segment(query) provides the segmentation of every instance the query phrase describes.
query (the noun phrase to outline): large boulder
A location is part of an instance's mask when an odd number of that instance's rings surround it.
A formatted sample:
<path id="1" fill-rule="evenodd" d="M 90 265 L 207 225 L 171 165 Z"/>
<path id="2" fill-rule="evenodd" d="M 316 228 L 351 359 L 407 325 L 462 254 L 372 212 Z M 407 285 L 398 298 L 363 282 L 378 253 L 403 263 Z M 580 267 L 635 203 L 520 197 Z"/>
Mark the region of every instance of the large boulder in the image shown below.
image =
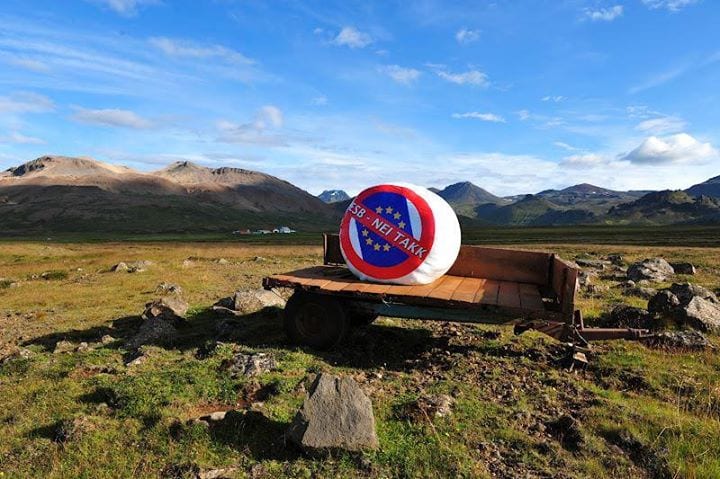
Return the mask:
<path id="1" fill-rule="evenodd" d="M 662 282 L 675 273 L 673 268 L 664 258 L 651 258 L 629 265 L 627 272 L 627 276 L 629 279 L 637 282 L 643 280 L 658 282 Z"/>
<path id="2" fill-rule="evenodd" d="M 224 360 L 221 365 L 221 369 L 229 371 L 234 377 L 241 376 L 253 376 L 267 372 L 276 369 L 278 365 L 274 357 L 268 353 L 258 353 L 250 354 L 238 353 L 230 359 Z"/>
<path id="3" fill-rule="evenodd" d="M 147 320 L 149 319 L 160 318 L 174 320 L 183 318 L 187 312 L 188 308 L 188 304 L 184 300 L 177 296 L 166 296 L 154 300 L 146 304 L 142 317 Z"/>
<path id="4" fill-rule="evenodd" d="M 687 325 L 699 330 L 709 332 L 720 332 L 720 306 L 716 303 L 703 298 L 699 296 L 695 296 L 684 308 L 685 321 Z"/>
<path id="5" fill-rule="evenodd" d="M 673 283 L 669 289 L 673 294 L 677 296 L 681 304 L 686 305 L 695 297 L 700 297 L 703 299 L 716 303 L 720 303 L 717 296 L 711 291 L 699 285 L 691 283 Z"/>
<path id="6" fill-rule="evenodd" d="M 696 275 L 696 270 L 695 266 L 691 263 L 687 262 L 681 262 L 679 263 L 671 263 L 672 266 L 676 274 L 691 275 Z"/>
<path id="7" fill-rule="evenodd" d="M 307 453 L 312 454 L 327 452 L 337 449 L 356 451 L 377 448 L 378 444 L 371 401 L 352 378 L 321 373 L 315 379 L 301 408 L 296 415 L 287 432 L 287 438 Z"/>
<path id="8" fill-rule="evenodd" d="M 628 305 L 621 304 L 615 306 L 611 311 L 609 317 L 605 320 L 603 325 L 608 327 L 650 329 L 655 325 L 653 316 L 646 310 Z"/>
<path id="9" fill-rule="evenodd" d="M 221 299 L 213 307 L 214 310 L 221 313 L 227 313 L 237 315 L 241 315 L 250 314 L 266 308 L 284 308 L 286 302 L 283 298 L 271 290 L 259 289 L 245 290 L 235 292 L 233 296 Z"/>
<path id="10" fill-rule="evenodd" d="M 127 342 L 126 346 L 131 349 L 136 349 L 145 344 L 152 344 L 169 345 L 176 341 L 178 334 L 176 327 L 182 322 L 188 309 L 188 304 L 178 296 L 169 296 L 160 298 L 146 304 L 142 317 L 143 321 L 136 335 Z"/>
<path id="11" fill-rule="evenodd" d="M 669 290 L 663 290 L 656 293 L 648 302 L 648 311 L 653 314 L 670 314 L 681 304 L 679 298 Z"/>

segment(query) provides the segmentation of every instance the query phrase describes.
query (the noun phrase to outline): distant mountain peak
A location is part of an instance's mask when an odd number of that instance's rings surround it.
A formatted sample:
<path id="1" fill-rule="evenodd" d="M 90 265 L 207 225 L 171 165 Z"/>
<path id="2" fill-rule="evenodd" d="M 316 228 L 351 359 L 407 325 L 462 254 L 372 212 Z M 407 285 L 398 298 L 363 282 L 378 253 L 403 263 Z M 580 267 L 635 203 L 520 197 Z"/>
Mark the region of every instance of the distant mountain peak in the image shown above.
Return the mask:
<path id="1" fill-rule="evenodd" d="M 333 190 L 326 190 L 321 193 L 318 197 L 319 199 L 328 204 L 341 202 L 349 200 L 351 197 L 343 190 L 339 190 L 335 189 Z"/>
<path id="2" fill-rule="evenodd" d="M 82 176 L 102 174 L 121 174 L 133 171 L 126 167 L 113 165 L 101 162 L 88 157 L 70 157 L 55 155 L 45 155 L 32 160 L 18 166 L 9 168 L 3 176 L 24 177 L 42 176 L 47 177 L 74 176 Z"/>
<path id="3" fill-rule="evenodd" d="M 474 184 L 469 181 L 464 181 L 449 185 L 437 194 L 449 203 L 454 205 L 469 204 L 496 203 L 503 203 L 503 199 Z"/>

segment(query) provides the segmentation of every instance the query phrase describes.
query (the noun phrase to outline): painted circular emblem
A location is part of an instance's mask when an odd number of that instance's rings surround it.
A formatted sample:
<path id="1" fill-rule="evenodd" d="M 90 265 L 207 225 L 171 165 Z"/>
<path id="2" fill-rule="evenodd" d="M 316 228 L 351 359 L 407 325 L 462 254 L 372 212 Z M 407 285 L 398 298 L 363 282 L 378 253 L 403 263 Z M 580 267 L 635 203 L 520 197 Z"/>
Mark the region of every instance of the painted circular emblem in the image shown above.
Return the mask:
<path id="1" fill-rule="evenodd" d="M 423 264 L 432 250 L 435 240 L 436 222 L 433 210 L 424 198 L 408 187 L 397 185 L 379 185 L 365 190 L 358 195 L 349 206 L 342 220 L 340 231 L 340 239 L 341 249 L 349 267 L 367 278 L 389 282 L 409 275 Z"/>

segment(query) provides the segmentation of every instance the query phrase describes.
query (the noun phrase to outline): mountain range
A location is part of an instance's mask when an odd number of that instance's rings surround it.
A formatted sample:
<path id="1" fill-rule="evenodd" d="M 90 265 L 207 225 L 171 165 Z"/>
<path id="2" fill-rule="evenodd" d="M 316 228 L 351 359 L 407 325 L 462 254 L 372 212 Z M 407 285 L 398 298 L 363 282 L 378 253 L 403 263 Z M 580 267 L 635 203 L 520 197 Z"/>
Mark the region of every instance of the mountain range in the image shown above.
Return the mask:
<path id="1" fill-rule="evenodd" d="M 44 156 L 0 173 L 0 235 L 29 235 L 67 232 L 128 233 L 220 232 L 241 229 L 269 228 L 282 225 L 301 231 L 335 230 L 351 198 L 343 190 L 327 190 L 317 197 L 279 178 L 256 171 L 234 168 L 209 168 L 185 161 L 173 163 L 158 171 L 143 172 L 86 158 Z M 628 224 L 697 224 L 720 223 L 720 175 L 682 191 L 615 191 L 588 184 L 581 184 L 558 190 L 547 190 L 534 194 L 505 197 L 497 196 L 469 182 L 456 183 L 435 191 L 454 208 L 464 225 L 529 225 Z"/>

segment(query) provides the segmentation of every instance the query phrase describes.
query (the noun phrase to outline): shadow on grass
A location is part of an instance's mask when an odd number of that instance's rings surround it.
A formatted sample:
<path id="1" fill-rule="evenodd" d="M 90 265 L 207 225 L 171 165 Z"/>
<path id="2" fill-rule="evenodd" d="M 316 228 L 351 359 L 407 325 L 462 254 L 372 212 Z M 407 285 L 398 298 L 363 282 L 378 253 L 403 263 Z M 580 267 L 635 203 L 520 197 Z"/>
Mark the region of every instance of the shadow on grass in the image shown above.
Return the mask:
<path id="1" fill-rule="evenodd" d="M 299 457 L 300 453 L 295 448 L 286 446 L 284 435 L 290 424 L 269 418 L 257 411 L 238 411 L 234 410 L 228 412 L 223 420 L 211 424 L 209 428 L 209 434 L 214 441 L 245 453 L 253 457 L 256 461 L 269 460 L 287 461 Z"/>

